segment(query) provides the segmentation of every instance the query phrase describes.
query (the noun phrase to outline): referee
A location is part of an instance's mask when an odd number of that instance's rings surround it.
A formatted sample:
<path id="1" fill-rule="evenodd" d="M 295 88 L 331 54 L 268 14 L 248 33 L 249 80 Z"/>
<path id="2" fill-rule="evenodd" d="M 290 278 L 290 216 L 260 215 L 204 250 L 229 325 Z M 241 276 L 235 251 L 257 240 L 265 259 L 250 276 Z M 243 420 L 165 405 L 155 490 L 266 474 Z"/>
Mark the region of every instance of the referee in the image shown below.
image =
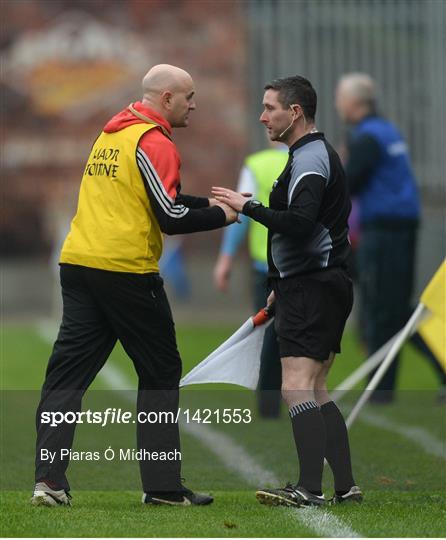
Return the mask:
<path id="1" fill-rule="evenodd" d="M 118 339 L 133 362 L 139 378 L 137 411 L 173 413 L 175 419 L 178 408 L 178 386 L 181 374 L 181 360 L 178 352 L 172 315 L 159 273 L 158 261 L 162 251 L 162 233 L 178 234 L 215 229 L 236 221 L 237 213 L 229 207 L 215 200 L 181 194 L 180 157 L 172 138 L 172 128 L 187 127 L 190 114 L 195 108 L 193 79 L 184 70 L 168 65 L 159 65 L 152 68 L 143 79 L 143 98 L 116 114 L 105 126 L 94 143 L 83 174 L 77 211 L 62 249 L 60 260 L 60 273 L 63 301 L 63 318 L 48 366 L 37 413 L 36 480 L 32 504 L 49 506 L 70 505 L 69 485 L 66 475 L 69 459 L 61 457 L 61 449 L 71 449 L 75 424 L 65 422 L 54 428 L 42 422 L 42 412 L 76 412 L 81 410 L 82 396 L 106 361 Z M 163 424 L 137 423 L 137 445 L 144 452 L 180 456 L 172 461 L 139 461 L 145 503 L 188 506 L 210 504 L 213 497 L 193 493 L 182 484 L 180 443 L 177 422 Z M 43 458 L 50 452 L 56 458 L 51 462 Z"/>
<path id="2" fill-rule="evenodd" d="M 335 493 L 332 502 L 362 501 L 362 493 L 353 478 L 347 429 L 341 413 L 327 392 L 326 379 L 340 345 L 345 323 L 353 305 L 352 284 L 347 268 L 350 252 L 347 221 L 351 206 L 344 174 L 338 155 L 315 126 L 317 96 L 310 82 L 303 77 L 294 76 L 275 80 L 265 86 L 264 107 L 260 120 L 266 127 L 271 140 L 284 142 L 289 148 L 288 162 L 272 188 L 268 208 L 255 200 L 247 201 L 243 195 L 224 188 L 214 188 L 213 193 L 219 201 L 224 202 L 268 228 L 268 271 L 273 291 L 268 300 L 268 305 L 275 300 L 276 310 L 275 326 L 278 338 L 282 367 L 282 395 L 288 407 L 298 456 L 300 475 L 298 481 L 277 489 L 260 489 L 256 495 L 259 502 L 272 505 L 301 506 L 327 504 L 321 490 L 324 456 L 328 462 L 334 474 Z"/>

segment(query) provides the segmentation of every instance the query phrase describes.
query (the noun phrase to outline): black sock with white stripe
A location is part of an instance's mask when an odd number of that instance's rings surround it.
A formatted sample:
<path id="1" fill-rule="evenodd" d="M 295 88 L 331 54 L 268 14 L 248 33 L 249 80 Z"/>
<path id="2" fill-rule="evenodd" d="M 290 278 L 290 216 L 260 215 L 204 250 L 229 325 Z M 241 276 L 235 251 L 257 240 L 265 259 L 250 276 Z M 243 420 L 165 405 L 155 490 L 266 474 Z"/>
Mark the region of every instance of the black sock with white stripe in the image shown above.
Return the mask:
<path id="1" fill-rule="evenodd" d="M 325 424 L 317 402 L 313 401 L 308 401 L 293 406 L 289 409 L 293 430 L 294 438 L 299 461 L 300 473 L 298 484 L 314 494 L 318 495 L 322 494 L 321 488 L 326 440 Z"/>
<path id="2" fill-rule="evenodd" d="M 348 435 L 346 425 L 343 416 L 334 402 L 330 401 L 321 406 L 321 412 L 325 423 L 327 438 L 325 456 L 334 476 L 335 490 L 338 495 L 347 493 L 355 483 L 353 478 Z"/>

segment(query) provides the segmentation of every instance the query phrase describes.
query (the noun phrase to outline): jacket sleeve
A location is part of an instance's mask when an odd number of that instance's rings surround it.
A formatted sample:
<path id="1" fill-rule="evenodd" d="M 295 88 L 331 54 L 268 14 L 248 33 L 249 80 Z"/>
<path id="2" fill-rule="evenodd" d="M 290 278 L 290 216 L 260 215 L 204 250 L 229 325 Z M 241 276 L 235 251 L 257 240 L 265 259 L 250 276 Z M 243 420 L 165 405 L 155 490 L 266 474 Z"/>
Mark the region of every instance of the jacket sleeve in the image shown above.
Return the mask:
<path id="1" fill-rule="evenodd" d="M 176 200 L 176 204 L 181 204 L 191 209 L 205 208 L 209 207 L 209 199 L 205 197 L 200 197 L 189 195 L 184 194 L 179 191 Z"/>
<path id="2" fill-rule="evenodd" d="M 300 241 L 304 241 L 311 236 L 317 221 L 320 207 L 325 190 L 326 179 L 318 174 L 309 174 L 301 178 L 293 193 L 292 197 L 287 210 L 273 210 L 262 205 L 252 208 L 249 207 L 249 202 L 244 205 L 242 213 L 264 225 L 272 232 L 284 234 Z"/>
<path id="3" fill-rule="evenodd" d="M 349 146 L 349 153 L 345 168 L 345 171 L 350 193 L 352 195 L 356 195 L 364 190 L 374 169 L 381 158 L 381 150 L 378 142 L 373 136 L 365 134 L 360 136 L 353 142 Z"/>
<path id="4" fill-rule="evenodd" d="M 200 204 L 200 198 L 191 197 L 176 194 L 179 186 L 179 178 L 178 167 L 176 167 L 177 174 L 175 179 L 175 153 L 172 148 L 169 156 L 169 146 L 163 147 L 163 158 L 159 162 L 158 168 L 149 158 L 145 151 L 139 146 L 136 153 L 136 158 L 152 208 L 160 226 L 162 232 L 169 235 L 189 233 L 210 230 L 222 227 L 226 224 L 226 217 L 224 212 L 219 206 L 208 207 L 189 208 L 184 202 L 191 204 Z"/>

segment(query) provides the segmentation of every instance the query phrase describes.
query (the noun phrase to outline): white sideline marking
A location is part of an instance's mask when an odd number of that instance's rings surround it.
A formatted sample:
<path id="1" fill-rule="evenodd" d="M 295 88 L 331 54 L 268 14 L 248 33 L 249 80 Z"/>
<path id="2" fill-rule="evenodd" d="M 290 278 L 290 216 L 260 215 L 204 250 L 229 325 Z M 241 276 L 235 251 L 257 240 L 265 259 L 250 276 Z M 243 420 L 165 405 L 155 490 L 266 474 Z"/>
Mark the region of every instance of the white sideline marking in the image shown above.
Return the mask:
<path id="1" fill-rule="evenodd" d="M 362 410 L 358 420 L 368 424 L 397 434 L 411 441 L 421 447 L 426 453 L 439 458 L 446 459 L 446 442 L 439 439 L 430 433 L 422 427 L 400 424 L 372 411 Z"/>
<path id="2" fill-rule="evenodd" d="M 234 471 L 248 483 L 254 487 L 274 485 L 278 485 L 279 481 L 274 473 L 265 469 L 249 454 L 229 436 L 202 424 L 189 423 L 191 424 L 182 424 L 182 430 L 196 438 L 219 458 L 227 469 Z M 306 509 L 282 509 L 291 519 L 296 519 L 309 529 L 313 530 L 318 536 L 327 537 L 340 537 L 347 538 L 360 537 L 360 535 L 341 520 L 329 512 L 318 508 L 308 508 Z M 131 386 L 131 380 L 118 368 L 108 362 L 97 375 L 109 386 L 114 390 L 120 390 Z M 37 331 L 44 340 L 52 342 L 57 334 L 57 327 L 47 321 L 42 321 L 37 327 Z M 124 392 L 123 396 L 134 404 L 133 398 Z"/>
<path id="3" fill-rule="evenodd" d="M 234 471 L 256 489 L 261 486 L 266 487 L 270 485 L 277 486 L 280 482 L 274 473 L 262 467 L 243 447 L 239 445 L 228 435 L 213 429 L 205 425 L 193 423 L 182 425 L 182 429 L 189 434 L 194 436 L 206 447 L 219 457 L 227 469 Z M 318 535 L 324 537 L 357 537 L 361 536 L 344 522 L 329 512 L 318 508 L 309 508 L 305 509 L 286 509 L 286 514 L 293 519 L 300 521 L 303 525 L 312 530 Z"/>
<path id="4" fill-rule="evenodd" d="M 99 373 L 98 376 L 102 378 L 103 380 L 110 388 L 118 391 L 131 389 L 134 390 L 134 386 L 131 380 L 123 374 L 123 372 L 109 361 L 103 366 L 103 367 Z M 128 394 L 124 393 L 123 394 L 127 400 L 136 402 L 136 396 L 133 401 Z"/>
<path id="5" fill-rule="evenodd" d="M 263 468 L 243 447 L 239 445 L 229 436 L 206 425 L 194 423 L 190 423 L 181 425 L 182 430 L 195 437 L 205 446 L 218 456 L 226 468 L 235 472 L 250 484 L 256 486 L 272 487 L 278 485 L 279 481 L 274 473 Z"/>
<path id="6" fill-rule="evenodd" d="M 304 508 L 298 509 L 286 508 L 286 514 L 293 518 L 298 518 L 306 527 L 315 531 L 320 537 L 345 538 L 363 537 L 347 525 L 344 521 L 327 511 L 323 511 L 317 508 Z"/>

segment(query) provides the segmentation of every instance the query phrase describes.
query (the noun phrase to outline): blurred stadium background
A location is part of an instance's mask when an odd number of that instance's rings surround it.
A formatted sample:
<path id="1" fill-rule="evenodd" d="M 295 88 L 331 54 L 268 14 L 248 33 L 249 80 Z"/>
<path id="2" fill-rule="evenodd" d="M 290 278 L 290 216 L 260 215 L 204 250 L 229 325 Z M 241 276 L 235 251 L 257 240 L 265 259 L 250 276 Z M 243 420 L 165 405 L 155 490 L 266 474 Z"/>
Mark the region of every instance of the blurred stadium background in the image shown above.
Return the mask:
<path id="1" fill-rule="evenodd" d="M 417 292 L 421 291 L 445 255 L 445 98 L 445 39 L 446 3 L 442 0 L 171 0 L 1 0 L 2 14 L 1 36 L 2 220 L 1 224 L 2 290 L 3 315 L 10 319 L 58 315 L 57 259 L 59 248 L 74 212 L 79 184 L 90 145 L 109 116 L 140 97 L 140 80 L 150 66 L 166 61 L 189 70 L 196 82 L 197 108 L 188 130 L 177 130 L 174 136 L 183 158 L 183 190 L 192 193 L 207 195 L 212 185 L 234 186 L 245 154 L 265 145 L 264 133 L 258 122 L 264 83 L 273 77 L 299 73 L 312 80 L 319 96 L 317 125 L 337 147 L 342 147 L 345 132 L 334 111 L 334 90 L 338 77 L 346 71 L 359 70 L 369 72 L 380 83 L 381 111 L 397 123 L 408 140 L 423 201 L 423 222 L 419 237 L 417 265 Z M 184 237 L 184 248 L 192 295 L 186 304 L 172 299 L 176 318 L 231 318 L 235 314 L 241 320 L 251 311 L 250 290 L 250 266 L 246 254 L 240 259 L 229 296 L 216 293 L 211 282 L 221 231 Z"/>
<path id="2" fill-rule="evenodd" d="M 57 515 L 57 523 L 28 505 L 34 443 L 34 409 L 60 313 L 57 258 L 75 208 L 82 172 L 91 145 L 108 117 L 140 97 L 140 80 L 150 66 L 161 62 L 174 64 L 189 70 L 196 82 L 197 107 L 188 129 L 174 132 L 183 159 L 182 176 L 184 192 L 208 195 L 212 185 L 234 186 L 245 155 L 267 144 L 259 119 L 264 83 L 274 77 L 299 73 L 313 81 L 319 97 L 317 126 L 338 149 L 344 145 L 345 133 L 333 107 L 336 81 L 345 71 L 367 71 L 379 82 L 382 112 L 400 127 L 409 144 L 422 197 L 423 219 L 418 241 L 416 295 L 420 293 L 445 256 L 446 238 L 445 38 L 446 0 L 0 0 L 1 92 L 1 222 L 0 237 L 2 318 L 0 383 L 10 401 L 3 400 L 1 497 L 4 536 L 206 536 L 328 536 L 411 537 L 444 535 L 444 507 L 446 478 L 444 408 L 435 404 L 439 383 L 430 365 L 410 347 L 405 349 L 397 402 L 384 411 L 366 410 L 352 432 L 355 468 L 369 503 L 359 508 L 331 508 L 321 519 L 287 512 L 274 514 L 254 501 L 252 490 L 266 475 L 285 479 L 295 452 L 283 435 L 290 428 L 285 414 L 276 422 L 258 419 L 252 432 L 239 425 L 214 426 L 204 439 L 192 431 L 182 433 L 186 458 L 185 473 L 193 488 L 220 490 L 205 520 L 193 509 L 175 520 L 167 508 L 160 508 L 149 515 L 139 507 L 139 493 L 81 491 L 98 488 L 97 480 L 110 474 L 104 466 L 83 469 L 83 464 L 72 464 L 71 472 L 76 496 L 76 512 Z M 191 295 L 183 300 L 170 291 L 185 373 L 219 344 L 251 313 L 251 266 L 246 252 L 238 259 L 230 294 L 222 295 L 213 288 L 212 274 L 222 231 L 182 237 Z M 122 348 L 118 345 L 91 390 L 113 390 L 115 406 L 130 407 L 119 389 L 135 388 L 135 373 Z M 357 367 L 363 355 L 354 329 L 347 330 L 343 344 L 343 354 L 329 383 L 334 387 Z M 255 393 L 230 390 L 224 396 L 212 386 L 213 407 L 246 402 L 255 410 Z M 207 393 L 182 391 L 182 403 L 206 403 Z M 138 489 L 137 466 L 131 463 L 129 482 L 125 489 Z M 80 432 L 76 437 L 77 449 L 92 442 Z M 255 459 L 251 468 L 245 466 L 245 452 Z M 235 457 L 229 465 L 225 453 Z M 92 399 L 100 393 L 88 392 Z"/>

